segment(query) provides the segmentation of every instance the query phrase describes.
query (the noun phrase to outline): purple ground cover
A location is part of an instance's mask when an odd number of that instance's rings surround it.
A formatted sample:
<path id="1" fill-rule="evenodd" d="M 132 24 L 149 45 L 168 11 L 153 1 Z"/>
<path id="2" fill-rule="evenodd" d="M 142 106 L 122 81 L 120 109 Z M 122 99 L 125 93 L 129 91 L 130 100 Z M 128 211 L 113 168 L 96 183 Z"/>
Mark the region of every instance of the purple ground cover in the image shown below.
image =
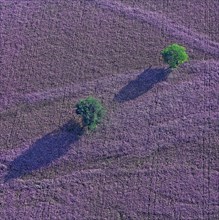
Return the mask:
<path id="1" fill-rule="evenodd" d="M 168 5 L 162 1 L 120 0 L 115 1 L 107 0 L 77 0 L 8 1 L 0 0 L 1 20 L 1 59 L 0 80 L 1 84 L 0 119 L 0 219 L 135 219 L 146 219 L 161 220 L 166 219 L 217 220 L 219 216 L 219 107 L 219 40 L 217 34 L 210 34 L 214 29 L 217 18 L 213 19 L 207 12 L 208 6 L 210 14 L 218 15 L 217 5 L 214 0 L 209 0 L 207 6 L 191 0 L 186 2 L 170 0 Z M 78 135 L 80 131 L 80 119 L 74 114 L 74 105 L 80 98 L 92 95 L 102 100 L 108 111 L 107 116 L 94 134 Z M 178 70 L 168 71 L 159 58 L 159 53 L 168 43 L 177 42 L 184 44 L 188 49 L 191 61 L 181 66 Z M 196 19 L 195 5 L 200 13 Z M 174 10 L 177 4 L 180 10 Z"/>
<path id="2" fill-rule="evenodd" d="M 70 148 L 72 144 L 77 141 L 79 137 L 77 133 L 74 132 L 74 129 L 80 129 L 80 124 L 78 124 L 73 121 L 70 121 L 64 125 L 58 130 L 52 132 L 44 136 L 31 145 L 29 148 L 9 164 L 8 163 L 8 168 L 7 174 L 4 179 L 5 182 L 15 178 L 18 178 L 22 176 L 30 173 L 43 167 L 47 166 L 54 161 L 66 154 Z"/>

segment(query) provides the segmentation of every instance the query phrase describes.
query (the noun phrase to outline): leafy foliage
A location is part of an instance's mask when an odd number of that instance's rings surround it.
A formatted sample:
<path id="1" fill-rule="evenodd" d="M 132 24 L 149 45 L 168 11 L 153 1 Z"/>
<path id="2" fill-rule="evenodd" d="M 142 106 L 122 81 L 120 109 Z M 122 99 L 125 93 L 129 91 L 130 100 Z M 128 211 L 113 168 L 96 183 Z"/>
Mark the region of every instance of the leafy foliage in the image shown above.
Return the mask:
<path id="1" fill-rule="evenodd" d="M 161 51 L 161 54 L 165 63 L 167 63 L 171 68 L 175 68 L 187 61 L 189 60 L 188 54 L 186 52 L 186 48 L 177 44 L 174 44 L 170 45 Z"/>
<path id="2" fill-rule="evenodd" d="M 100 123 L 106 112 L 106 111 L 102 105 L 99 100 L 98 100 L 93 97 L 89 96 L 88 98 L 80 100 L 76 105 L 76 114 L 78 114 L 82 116 L 83 122 L 83 126 L 87 126 L 89 130 L 93 130 L 92 131 L 96 129 L 97 125 L 98 124 Z"/>

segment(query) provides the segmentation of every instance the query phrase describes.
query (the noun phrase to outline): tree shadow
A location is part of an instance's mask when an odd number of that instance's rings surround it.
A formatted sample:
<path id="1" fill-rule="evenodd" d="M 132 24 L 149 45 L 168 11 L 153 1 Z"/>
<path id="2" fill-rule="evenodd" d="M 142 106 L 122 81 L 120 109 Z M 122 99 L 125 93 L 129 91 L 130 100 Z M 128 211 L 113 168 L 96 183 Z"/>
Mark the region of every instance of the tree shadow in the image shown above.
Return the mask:
<path id="1" fill-rule="evenodd" d="M 66 154 L 70 148 L 72 144 L 79 140 L 80 136 L 83 134 L 83 130 L 79 124 L 73 120 L 69 120 L 68 122 L 58 129 L 55 130 L 41 138 L 31 145 L 29 149 L 28 149 L 19 156 L 9 163 L 8 168 L 8 172 L 4 178 L 4 182 L 21 177 L 34 171 L 47 166 L 52 162 Z"/>
<path id="2" fill-rule="evenodd" d="M 170 74 L 171 70 L 170 68 L 166 69 L 162 68 L 153 68 L 152 70 L 150 66 L 149 68 L 145 70 L 134 80 L 133 80 L 127 85 L 120 90 L 118 94 L 115 95 L 114 100 L 120 103 L 122 103 L 126 101 L 132 100 L 142 95 L 151 89 L 157 83 L 166 80 L 167 76 Z"/>

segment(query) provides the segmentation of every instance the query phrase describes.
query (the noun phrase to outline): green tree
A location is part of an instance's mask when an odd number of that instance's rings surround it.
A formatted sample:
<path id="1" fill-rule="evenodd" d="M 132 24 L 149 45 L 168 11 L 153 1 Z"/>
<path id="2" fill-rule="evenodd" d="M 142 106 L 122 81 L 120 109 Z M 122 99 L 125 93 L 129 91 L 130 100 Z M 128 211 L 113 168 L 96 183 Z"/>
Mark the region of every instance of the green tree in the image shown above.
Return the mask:
<path id="1" fill-rule="evenodd" d="M 80 100 L 76 105 L 76 114 L 78 114 L 82 116 L 83 127 L 87 126 L 89 131 L 90 130 L 92 131 L 96 129 L 98 123 L 99 124 L 101 122 L 106 112 L 106 109 L 102 106 L 101 102 L 93 97 L 90 96 L 85 99 Z"/>
<path id="2" fill-rule="evenodd" d="M 161 54 L 163 58 L 164 62 L 168 64 L 170 68 L 176 68 L 181 64 L 189 60 L 188 54 L 186 52 L 186 48 L 177 44 L 173 44 L 168 46 L 161 51 Z"/>

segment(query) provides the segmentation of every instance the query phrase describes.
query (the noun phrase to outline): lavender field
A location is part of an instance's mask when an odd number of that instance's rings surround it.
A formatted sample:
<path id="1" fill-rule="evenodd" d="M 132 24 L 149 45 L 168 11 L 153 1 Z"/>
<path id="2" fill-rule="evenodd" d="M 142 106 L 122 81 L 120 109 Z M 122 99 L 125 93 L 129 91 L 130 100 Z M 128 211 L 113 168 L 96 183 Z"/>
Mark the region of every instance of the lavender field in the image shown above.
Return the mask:
<path id="1" fill-rule="evenodd" d="M 197 1 L 193 0 L 66 0 L 0 0 L 0 188 L 0 220 L 7 220 L 74 220 L 219 220 L 219 215 L 219 7 L 218 0 Z M 81 118 L 75 112 L 75 105 L 78 101 L 90 95 L 100 99 L 107 110 L 107 115 L 94 133 L 81 133 Z M 178 43 L 186 47 L 190 61 L 169 72 L 160 55 L 161 50 L 171 43 Z"/>

